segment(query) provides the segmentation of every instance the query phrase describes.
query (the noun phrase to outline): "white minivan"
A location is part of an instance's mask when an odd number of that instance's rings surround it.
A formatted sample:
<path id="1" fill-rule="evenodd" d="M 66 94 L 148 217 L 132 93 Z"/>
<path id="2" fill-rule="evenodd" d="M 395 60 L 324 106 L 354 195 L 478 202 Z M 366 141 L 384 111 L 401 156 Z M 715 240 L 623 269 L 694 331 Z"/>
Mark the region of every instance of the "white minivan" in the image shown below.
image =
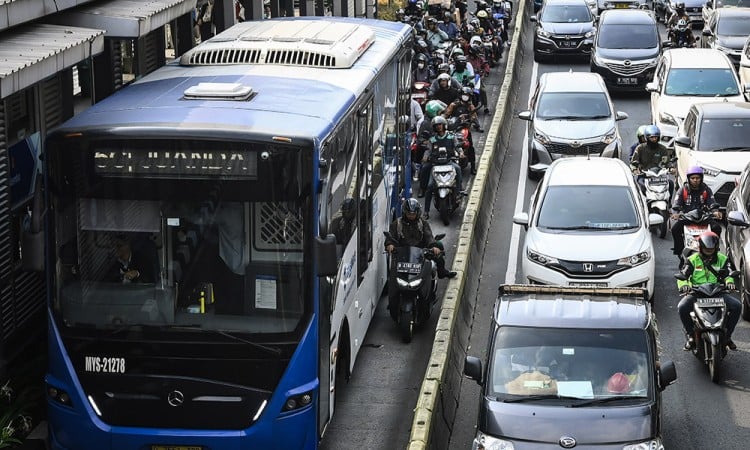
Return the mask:
<path id="1" fill-rule="evenodd" d="M 646 289 L 653 297 L 655 263 L 653 246 L 649 227 L 660 225 L 664 219 L 658 214 L 649 214 L 644 200 L 628 166 L 618 158 L 564 158 L 553 161 L 532 197 L 528 212 L 518 212 L 513 218 L 514 223 L 524 226 L 526 230 L 522 261 L 522 282 L 533 284 L 597 287 L 636 287 Z"/>

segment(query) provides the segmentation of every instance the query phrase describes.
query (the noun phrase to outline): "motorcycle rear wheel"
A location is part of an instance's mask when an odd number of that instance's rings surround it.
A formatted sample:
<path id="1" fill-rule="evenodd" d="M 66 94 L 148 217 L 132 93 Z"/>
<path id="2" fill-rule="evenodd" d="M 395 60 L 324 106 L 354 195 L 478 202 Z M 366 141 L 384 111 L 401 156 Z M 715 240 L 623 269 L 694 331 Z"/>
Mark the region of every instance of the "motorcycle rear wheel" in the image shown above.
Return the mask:
<path id="1" fill-rule="evenodd" d="M 712 345 L 711 348 L 711 354 L 707 361 L 708 364 L 710 377 L 712 382 L 718 383 L 719 379 L 721 358 L 722 358 L 722 350 L 719 345 Z"/>
<path id="2" fill-rule="evenodd" d="M 438 207 L 440 216 L 443 223 L 447 227 L 450 223 L 450 205 L 447 199 L 443 199 L 440 203 Z"/>
<path id="3" fill-rule="evenodd" d="M 412 311 L 401 311 L 399 319 L 398 326 L 401 336 L 402 341 L 405 343 L 410 343 L 412 339 L 413 335 L 413 315 Z"/>

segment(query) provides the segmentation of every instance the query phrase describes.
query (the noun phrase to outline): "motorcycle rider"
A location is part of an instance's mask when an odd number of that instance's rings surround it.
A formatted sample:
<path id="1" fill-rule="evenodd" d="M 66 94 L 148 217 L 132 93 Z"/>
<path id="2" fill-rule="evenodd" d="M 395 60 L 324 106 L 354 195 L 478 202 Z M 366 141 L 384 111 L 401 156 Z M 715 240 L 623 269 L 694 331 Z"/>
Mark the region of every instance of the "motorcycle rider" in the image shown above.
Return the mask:
<path id="1" fill-rule="evenodd" d="M 681 2 L 675 4 L 675 10 L 665 24 L 667 29 L 668 33 L 671 33 L 673 29 L 681 19 L 684 19 L 689 25 L 690 19 L 685 10 L 685 4 Z"/>
<path id="2" fill-rule="evenodd" d="M 441 101 L 448 105 L 457 99 L 460 94 L 460 84 L 458 88 L 451 82 L 452 78 L 448 73 L 440 73 L 436 79 L 437 85 L 437 89 L 433 90 L 431 86 L 428 96 L 429 99 L 436 99 Z"/>
<path id="3" fill-rule="evenodd" d="M 457 275 L 455 271 L 448 271 L 445 267 L 444 249 L 441 242 L 436 242 L 429 223 L 420 216 L 421 208 L 420 202 L 412 197 L 404 201 L 402 208 L 402 215 L 394 220 L 390 225 L 389 231 L 391 238 L 385 240 L 385 250 L 389 253 L 394 252 L 397 246 L 414 246 L 424 248 L 431 248 L 437 265 L 437 273 L 439 278 L 453 278 Z M 389 280 L 388 287 L 389 304 L 388 308 L 391 316 L 396 321 L 398 317 L 398 288 L 395 280 Z"/>
<path id="4" fill-rule="evenodd" d="M 631 146 L 630 151 L 629 158 L 632 159 L 632 157 L 637 146 L 646 142 L 645 133 L 645 131 L 647 127 L 647 125 L 641 125 L 637 130 L 636 134 L 637 140 L 638 141 Z"/>
<path id="5" fill-rule="evenodd" d="M 675 26 L 670 34 L 670 40 L 673 47 L 686 47 L 691 48 L 696 46 L 696 40 L 691 29 L 689 27 L 688 22 L 684 19 L 680 19 Z M 680 45 L 681 42 L 685 44 Z"/>
<path id="6" fill-rule="evenodd" d="M 668 148 L 660 142 L 661 135 L 660 130 L 656 125 L 648 125 L 643 133 L 647 141 L 638 145 L 635 149 L 631 158 L 631 168 L 640 186 L 641 191 L 645 193 L 645 178 L 642 172 L 651 168 L 661 166 L 670 163 L 674 156 L 674 151 Z M 673 192 L 674 188 L 674 183 L 670 177 L 669 184 L 669 192 Z"/>
<path id="7" fill-rule="evenodd" d="M 680 256 L 684 248 L 684 225 L 688 222 L 684 219 L 680 219 L 680 213 L 686 213 L 696 209 L 711 207 L 715 202 L 712 190 L 703 181 L 703 169 L 699 166 L 692 166 L 688 168 L 686 175 L 687 180 L 675 195 L 673 200 L 671 217 L 675 222 L 672 227 L 672 233 L 674 244 L 673 250 L 675 255 Z M 721 212 L 717 210 L 713 212 L 714 218 L 709 223 L 712 231 L 718 235 L 721 233 L 721 227 L 717 220 L 721 218 Z"/>
<path id="8" fill-rule="evenodd" d="M 461 50 L 461 52 L 454 56 L 454 67 L 452 72 L 451 77 L 457 80 L 462 86 L 466 86 L 466 84 L 474 79 L 474 70 L 472 66 L 468 63 L 468 60 Z M 456 49 L 457 52 L 459 49 Z"/>
<path id="9" fill-rule="evenodd" d="M 424 11 L 423 2 L 415 0 L 407 0 L 407 3 L 405 9 L 406 14 L 410 16 L 414 16 L 421 17 Z"/>
<path id="10" fill-rule="evenodd" d="M 445 11 L 443 15 L 443 22 L 438 23 L 438 27 L 442 30 L 448 35 L 450 39 L 454 40 L 458 38 L 459 34 L 459 29 L 453 21 L 453 16 L 450 11 Z"/>
<path id="11" fill-rule="evenodd" d="M 694 331 L 694 325 L 690 316 L 696 297 L 688 293 L 691 286 L 696 286 L 707 283 L 718 283 L 722 280 L 728 290 L 735 290 L 734 279 L 728 275 L 734 268 L 730 259 L 718 250 L 720 240 L 718 235 L 711 231 L 707 231 L 698 238 L 700 251 L 688 257 L 682 272 L 689 280 L 677 280 L 677 287 L 683 296 L 678 305 L 678 310 L 682 323 L 687 335 L 687 340 L 683 349 L 688 351 L 694 348 L 696 344 L 693 339 Z M 738 322 L 742 307 L 741 301 L 724 292 L 723 296 L 727 310 L 727 331 L 726 344 L 729 349 L 736 351 L 737 347 L 731 338 L 732 334 Z"/>
<path id="12" fill-rule="evenodd" d="M 417 129 L 417 149 L 416 153 L 412 155 L 412 163 L 421 163 L 423 157 L 426 150 L 432 146 L 430 140 L 433 134 L 432 121 L 436 116 L 441 115 L 447 106 L 442 101 L 436 100 L 430 100 L 425 106 L 425 118 L 420 123 Z M 420 191 L 418 197 L 424 197 L 424 191 L 426 190 L 427 180 L 424 180 L 424 185 L 420 184 Z M 421 171 L 417 170 L 418 177 L 421 181 Z"/>
<path id="13" fill-rule="evenodd" d="M 424 82 L 431 83 L 433 77 L 427 56 L 423 53 L 419 53 L 416 57 L 416 64 L 412 71 L 412 82 Z"/>
<path id="14" fill-rule="evenodd" d="M 460 143 L 455 135 L 447 130 L 447 120 L 442 116 L 437 116 L 432 121 L 433 129 L 435 133 L 430 139 L 431 144 L 423 156 L 420 172 L 420 185 L 425 198 L 425 207 L 424 218 L 429 220 L 429 212 L 432 201 L 432 191 L 434 187 L 434 183 L 431 176 L 431 171 L 433 164 L 433 160 L 438 154 L 439 149 L 445 147 L 449 158 L 463 158 L 464 156 Z M 449 164 L 456 170 L 456 185 L 458 190 L 462 193 L 462 170 L 459 164 L 451 160 Z"/>
<path id="15" fill-rule="evenodd" d="M 450 40 L 448 34 L 444 31 L 438 28 L 438 21 L 435 17 L 431 17 L 427 19 L 427 29 L 426 33 L 427 41 L 430 46 L 433 50 L 439 48 L 442 43 L 446 41 Z"/>
<path id="16" fill-rule="evenodd" d="M 474 128 L 480 133 L 484 132 L 479 121 L 476 113 L 477 109 L 472 102 L 473 90 L 468 87 L 463 87 L 460 98 L 450 104 L 444 112 L 445 118 L 459 118 L 464 114 L 469 122 L 473 124 Z M 476 163 L 473 142 L 470 141 L 469 151 L 466 156 L 471 167 L 471 173 L 476 175 Z M 472 139 L 470 133 L 468 138 Z"/>

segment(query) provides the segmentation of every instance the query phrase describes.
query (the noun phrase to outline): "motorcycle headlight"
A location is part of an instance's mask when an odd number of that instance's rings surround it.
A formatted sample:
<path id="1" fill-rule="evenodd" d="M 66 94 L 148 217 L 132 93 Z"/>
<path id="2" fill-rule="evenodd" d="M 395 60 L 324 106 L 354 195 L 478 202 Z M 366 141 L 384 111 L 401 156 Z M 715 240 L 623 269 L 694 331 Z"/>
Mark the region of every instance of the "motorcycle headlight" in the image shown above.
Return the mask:
<path id="1" fill-rule="evenodd" d="M 397 278 L 397 283 L 399 287 L 415 289 L 421 285 L 423 279 L 419 278 L 415 279 L 410 282 L 406 280 L 399 278 Z"/>
<path id="2" fill-rule="evenodd" d="M 608 145 L 615 141 L 616 137 L 617 134 L 615 129 L 611 129 L 607 134 L 603 136 L 602 141 L 604 144 Z"/>
<path id="3" fill-rule="evenodd" d="M 557 264 L 559 263 L 558 259 L 551 257 L 535 251 L 531 249 L 527 249 L 527 255 L 528 259 L 538 264 L 546 266 L 552 264 Z"/>
<path id="4" fill-rule="evenodd" d="M 675 117 L 668 113 L 664 112 L 660 112 L 659 115 L 659 121 L 665 124 L 669 125 L 678 126 L 678 122 Z"/>
<path id="5" fill-rule="evenodd" d="M 717 177 L 720 173 L 721 175 L 722 171 L 723 170 L 709 166 L 703 165 L 703 169 L 704 175 L 711 177 Z"/>
<path id="6" fill-rule="evenodd" d="M 550 142 L 549 138 L 543 133 L 535 130 L 534 135 L 534 139 L 543 145 L 548 145 Z"/>
<path id="7" fill-rule="evenodd" d="M 551 33 L 540 27 L 536 30 L 537 35 L 541 37 L 545 37 L 546 38 L 551 36 Z"/>
<path id="8" fill-rule="evenodd" d="M 476 436 L 472 443 L 472 450 L 515 450 L 512 442 L 490 436 L 479 431 L 478 431 Z"/>
<path id="9" fill-rule="evenodd" d="M 620 265 L 633 267 L 644 263 L 650 260 L 650 252 L 640 252 L 640 253 L 627 257 L 619 259 L 617 264 Z"/>
<path id="10" fill-rule="evenodd" d="M 656 439 L 634 444 L 629 444 L 624 446 L 622 450 L 664 450 L 664 447 L 660 439 Z"/>

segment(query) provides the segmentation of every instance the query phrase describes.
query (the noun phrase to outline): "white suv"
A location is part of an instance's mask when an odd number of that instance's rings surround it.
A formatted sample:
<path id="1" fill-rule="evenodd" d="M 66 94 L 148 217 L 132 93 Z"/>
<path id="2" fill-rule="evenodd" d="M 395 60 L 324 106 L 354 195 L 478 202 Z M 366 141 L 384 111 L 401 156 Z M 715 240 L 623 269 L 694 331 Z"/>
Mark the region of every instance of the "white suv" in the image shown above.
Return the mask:
<path id="1" fill-rule="evenodd" d="M 684 119 L 691 105 L 697 103 L 705 103 L 719 100 L 736 101 L 745 101 L 744 94 L 745 89 L 741 85 L 733 64 L 724 53 L 718 50 L 703 48 L 680 48 L 665 50 L 657 64 L 654 80 L 646 85 L 646 90 L 651 92 L 651 110 L 652 122 L 660 128 L 663 141 L 670 141 L 676 136 L 678 128 Z"/>
<path id="2" fill-rule="evenodd" d="M 647 289 L 651 297 L 654 291 L 654 252 L 649 227 L 660 225 L 663 220 L 661 216 L 649 213 L 628 166 L 618 158 L 568 158 L 556 160 L 552 163 L 532 197 L 528 212 L 517 213 L 512 220 L 527 229 L 523 250 L 522 274 L 523 282 L 548 285 L 603 287 L 635 287 Z"/>

